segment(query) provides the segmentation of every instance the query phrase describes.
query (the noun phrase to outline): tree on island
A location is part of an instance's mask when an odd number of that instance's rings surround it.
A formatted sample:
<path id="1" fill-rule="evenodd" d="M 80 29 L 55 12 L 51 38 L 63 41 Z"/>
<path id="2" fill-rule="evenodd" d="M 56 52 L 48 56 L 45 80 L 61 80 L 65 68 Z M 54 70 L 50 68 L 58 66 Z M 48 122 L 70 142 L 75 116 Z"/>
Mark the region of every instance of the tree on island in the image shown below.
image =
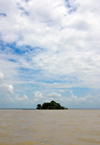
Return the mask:
<path id="1" fill-rule="evenodd" d="M 37 107 L 37 109 L 41 109 L 41 104 L 38 104 Z"/>
<path id="2" fill-rule="evenodd" d="M 46 102 L 41 105 L 42 104 L 37 104 L 37 109 L 69 109 L 62 106 L 58 103 L 54 102 L 56 101 L 52 101 L 49 103 L 50 102 Z"/>

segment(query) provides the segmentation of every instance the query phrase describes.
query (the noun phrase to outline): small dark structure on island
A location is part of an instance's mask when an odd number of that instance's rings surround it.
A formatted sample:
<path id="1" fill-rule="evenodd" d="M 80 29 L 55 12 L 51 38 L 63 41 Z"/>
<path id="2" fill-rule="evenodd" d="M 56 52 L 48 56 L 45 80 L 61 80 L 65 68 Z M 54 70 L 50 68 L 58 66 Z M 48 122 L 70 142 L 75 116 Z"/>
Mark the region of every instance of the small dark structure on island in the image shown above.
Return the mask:
<path id="1" fill-rule="evenodd" d="M 41 105 L 42 104 L 37 104 L 37 108 L 35 109 L 69 109 L 62 106 L 58 103 L 54 102 L 56 101 L 51 101 L 50 103 L 48 102 L 44 103 Z"/>

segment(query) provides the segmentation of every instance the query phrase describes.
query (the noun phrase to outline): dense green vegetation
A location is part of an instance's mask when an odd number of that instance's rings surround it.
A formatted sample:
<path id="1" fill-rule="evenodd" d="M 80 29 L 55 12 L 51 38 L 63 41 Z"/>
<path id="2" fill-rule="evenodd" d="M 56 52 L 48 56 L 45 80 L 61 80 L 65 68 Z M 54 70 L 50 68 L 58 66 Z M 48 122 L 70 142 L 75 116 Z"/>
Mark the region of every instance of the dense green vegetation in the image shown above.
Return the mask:
<path id="1" fill-rule="evenodd" d="M 44 103 L 41 105 L 42 104 L 37 104 L 37 108 L 35 109 L 69 109 L 62 106 L 58 103 L 54 102 L 56 101 L 51 101 L 50 103 L 48 102 Z"/>

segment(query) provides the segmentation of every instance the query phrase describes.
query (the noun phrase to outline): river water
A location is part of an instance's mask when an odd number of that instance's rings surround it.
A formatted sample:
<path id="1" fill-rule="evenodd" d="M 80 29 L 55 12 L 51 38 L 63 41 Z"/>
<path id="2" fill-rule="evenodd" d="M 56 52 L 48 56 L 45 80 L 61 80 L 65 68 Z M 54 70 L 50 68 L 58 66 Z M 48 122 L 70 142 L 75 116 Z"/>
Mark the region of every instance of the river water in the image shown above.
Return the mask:
<path id="1" fill-rule="evenodd" d="M 98 109 L 92 110 L 86 109 L 88 110 L 78 109 L 76 110 L 0 110 L 0 145 L 100 145 L 100 110 Z"/>

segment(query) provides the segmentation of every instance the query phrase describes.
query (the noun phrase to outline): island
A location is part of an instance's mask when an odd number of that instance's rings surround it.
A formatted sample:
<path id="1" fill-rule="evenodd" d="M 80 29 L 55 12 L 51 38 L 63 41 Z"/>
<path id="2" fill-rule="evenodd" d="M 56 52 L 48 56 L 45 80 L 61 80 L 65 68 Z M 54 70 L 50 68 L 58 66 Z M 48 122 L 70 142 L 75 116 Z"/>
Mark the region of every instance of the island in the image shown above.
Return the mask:
<path id="1" fill-rule="evenodd" d="M 35 109 L 52 109 L 56 110 L 61 109 L 69 109 L 64 107 L 65 106 L 62 106 L 58 103 L 54 101 L 50 101 L 52 102 L 46 102 L 41 105 L 42 104 L 37 104 L 37 108 Z"/>

